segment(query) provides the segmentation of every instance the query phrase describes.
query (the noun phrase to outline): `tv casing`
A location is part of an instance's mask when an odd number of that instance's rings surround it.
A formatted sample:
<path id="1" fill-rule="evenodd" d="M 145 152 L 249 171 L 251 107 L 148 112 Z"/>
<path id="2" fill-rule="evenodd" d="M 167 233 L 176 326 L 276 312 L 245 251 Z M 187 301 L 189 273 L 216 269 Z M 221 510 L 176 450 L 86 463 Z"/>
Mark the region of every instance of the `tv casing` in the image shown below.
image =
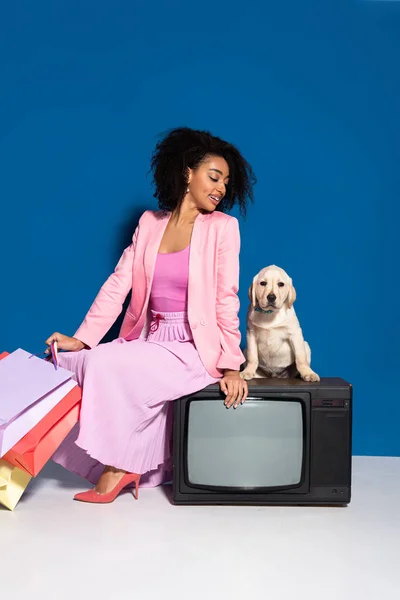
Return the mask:
<path id="1" fill-rule="evenodd" d="M 194 394 L 183 397 L 174 402 L 173 442 L 173 499 L 175 504 L 197 504 L 212 505 L 216 504 L 281 505 L 347 505 L 351 499 L 352 423 L 352 385 L 341 378 L 322 378 L 320 382 L 311 383 L 298 379 L 260 379 L 250 380 L 248 399 L 238 410 L 246 410 L 246 402 L 261 402 L 266 399 L 274 400 L 291 399 L 301 401 L 303 412 L 304 438 L 303 454 L 304 458 L 302 477 L 299 485 L 276 488 L 237 488 L 194 486 L 188 480 L 186 464 L 186 438 L 190 403 L 200 400 L 223 401 L 224 397 L 218 384 L 211 385 Z"/>

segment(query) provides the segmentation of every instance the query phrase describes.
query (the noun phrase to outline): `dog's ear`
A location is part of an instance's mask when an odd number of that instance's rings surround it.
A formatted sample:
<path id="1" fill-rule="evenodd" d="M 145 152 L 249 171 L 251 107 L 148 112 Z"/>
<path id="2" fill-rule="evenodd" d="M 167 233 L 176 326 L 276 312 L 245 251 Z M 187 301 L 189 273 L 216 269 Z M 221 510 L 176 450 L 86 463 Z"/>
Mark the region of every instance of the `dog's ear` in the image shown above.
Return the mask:
<path id="1" fill-rule="evenodd" d="M 291 308 L 294 303 L 296 299 L 296 291 L 293 285 L 292 280 L 291 278 L 289 281 L 289 290 L 287 298 L 288 308 Z"/>
<path id="2" fill-rule="evenodd" d="M 256 284 L 258 276 L 257 274 L 256 276 L 254 276 L 252 284 L 249 288 L 248 292 L 248 296 L 252 306 L 255 307 L 256 305 Z"/>

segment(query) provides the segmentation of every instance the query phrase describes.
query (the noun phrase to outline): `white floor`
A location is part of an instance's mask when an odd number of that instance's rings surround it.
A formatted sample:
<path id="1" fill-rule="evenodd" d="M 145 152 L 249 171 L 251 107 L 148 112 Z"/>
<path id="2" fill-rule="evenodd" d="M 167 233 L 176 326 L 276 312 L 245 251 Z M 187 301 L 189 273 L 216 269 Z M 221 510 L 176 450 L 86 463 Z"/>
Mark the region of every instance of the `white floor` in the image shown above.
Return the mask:
<path id="1" fill-rule="evenodd" d="M 87 487 L 82 480 L 52 463 L 33 481 L 14 512 L 0 509 L 0 597 L 9 600 L 30 599 L 52 599 L 56 600 L 89 598 L 93 600 L 135 598 L 139 600 L 224 599 L 253 599 L 400 600 L 400 458 L 356 458 L 354 462 L 353 501 L 347 508 L 273 507 L 185 507 L 172 505 L 163 489 L 141 490 L 139 502 L 130 495 L 121 496 L 111 505 L 95 506 L 72 501 L 73 494 Z"/>

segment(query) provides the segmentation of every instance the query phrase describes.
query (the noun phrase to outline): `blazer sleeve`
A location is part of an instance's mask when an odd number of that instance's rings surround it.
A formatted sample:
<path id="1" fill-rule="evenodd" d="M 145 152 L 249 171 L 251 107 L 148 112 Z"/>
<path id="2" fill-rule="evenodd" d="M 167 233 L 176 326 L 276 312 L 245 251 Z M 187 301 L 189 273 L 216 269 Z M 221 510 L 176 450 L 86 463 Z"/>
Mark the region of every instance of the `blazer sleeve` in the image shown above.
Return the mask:
<path id="1" fill-rule="evenodd" d="M 240 370 L 240 366 L 245 360 L 244 356 L 240 349 L 241 335 L 239 328 L 239 312 L 240 304 L 238 296 L 239 282 L 239 266 L 240 236 L 237 218 L 231 217 L 226 223 L 218 249 L 217 268 L 217 288 L 216 309 L 217 323 L 220 330 L 222 353 L 216 365 L 218 369 Z"/>
<path id="2" fill-rule="evenodd" d="M 133 273 L 133 262 L 140 226 L 140 221 L 133 235 L 131 244 L 125 249 L 116 266 L 114 271 L 108 278 L 101 288 L 78 330 L 73 336 L 91 348 L 98 345 L 101 340 L 108 331 L 122 311 L 124 301 L 132 287 Z"/>

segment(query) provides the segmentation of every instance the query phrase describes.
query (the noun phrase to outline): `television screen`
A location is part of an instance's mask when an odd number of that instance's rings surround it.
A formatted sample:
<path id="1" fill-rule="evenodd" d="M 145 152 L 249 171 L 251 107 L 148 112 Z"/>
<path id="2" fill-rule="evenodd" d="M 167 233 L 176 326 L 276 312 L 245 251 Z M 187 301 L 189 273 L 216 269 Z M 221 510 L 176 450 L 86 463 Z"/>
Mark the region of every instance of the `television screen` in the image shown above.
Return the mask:
<path id="1" fill-rule="evenodd" d="M 249 399 L 237 409 L 226 409 L 220 400 L 198 400 L 190 402 L 187 417 L 186 457 L 187 481 L 188 485 L 220 488 L 273 488 L 297 486 L 301 483 L 303 468 L 304 429 L 302 404 L 300 400 L 278 399 Z"/>

